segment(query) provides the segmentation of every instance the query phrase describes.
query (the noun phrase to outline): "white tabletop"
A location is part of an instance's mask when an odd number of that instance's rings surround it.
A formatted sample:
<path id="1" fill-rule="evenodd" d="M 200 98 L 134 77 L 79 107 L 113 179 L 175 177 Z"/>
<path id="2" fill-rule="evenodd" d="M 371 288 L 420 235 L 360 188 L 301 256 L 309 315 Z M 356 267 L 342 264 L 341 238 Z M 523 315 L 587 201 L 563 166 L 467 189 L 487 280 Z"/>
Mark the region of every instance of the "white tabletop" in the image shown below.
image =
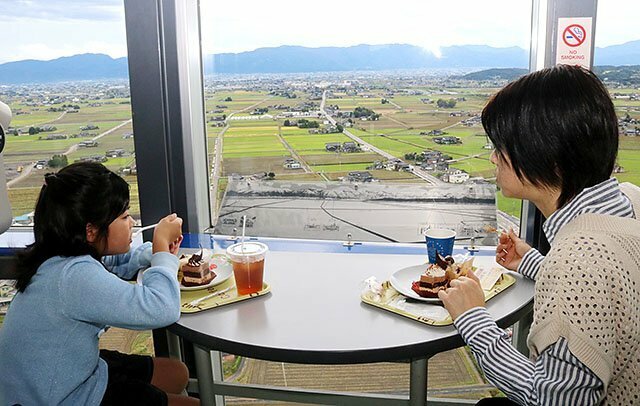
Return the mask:
<path id="1" fill-rule="evenodd" d="M 193 314 L 184 314 L 177 323 L 169 328 L 172 332 L 206 348 L 267 360 L 303 363 L 331 364 L 377 362 L 426 358 L 436 353 L 460 346 L 463 342 L 453 326 L 429 326 L 421 323 L 361 302 L 362 281 L 372 275 L 381 281 L 385 280 L 395 271 L 403 267 L 424 263 L 425 255 L 360 254 L 346 253 L 269 251 L 265 264 L 265 282 L 271 286 L 271 292 L 263 296 Z M 503 328 L 513 323 L 531 306 L 533 294 L 533 282 L 513 273 L 517 282 L 487 303 L 488 310 Z M 495 263 L 492 251 L 486 250 L 476 254 L 475 265 L 479 267 L 494 267 Z"/>

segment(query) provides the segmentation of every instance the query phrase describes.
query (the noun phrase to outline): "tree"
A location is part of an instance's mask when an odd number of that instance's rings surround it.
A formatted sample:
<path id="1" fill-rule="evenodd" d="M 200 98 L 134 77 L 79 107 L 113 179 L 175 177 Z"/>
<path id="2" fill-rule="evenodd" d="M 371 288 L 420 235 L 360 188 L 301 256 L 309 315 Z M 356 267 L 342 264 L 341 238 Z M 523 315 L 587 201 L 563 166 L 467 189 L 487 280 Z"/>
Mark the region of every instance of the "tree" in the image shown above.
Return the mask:
<path id="1" fill-rule="evenodd" d="M 68 165 L 68 159 L 66 155 L 61 154 L 59 155 L 53 155 L 52 159 L 50 159 L 47 163 L 49 167 L 54 168 L 60 168 L 64 167 Z"/>
<path id="2" fill-rule="evenodd" d="M 339 133 L 342 133 L 344 131 L 344 127 L 340 124 L 336 124 L 336 128 Z"/>
<path id="3" fill-rule="evenodd" d="M 231 102 L 232 100 L 233 99 L 229 96 L 227 97 L 222 101 L 228 102 Z"/>
<path id="4" fill-rule="evenodd" d="M 454 108 L 456 105 L 456 100 L 454 99 L 447 99 L 449 100 L 442 99 L 438 99 L 436 103 L 437 107 L 440 108 Z"/>
<path id="5" fill-rule="evenodd" d="M 291 123 L 289 119 L 285 119 L 283 124 L 286 128 L 287 127 L 291 126 Z"/>
<path id="6" fill-rule="evenodd" d="M 267 175 L 267 177 L 271 180 L 273 180 L 275 177 L 276 176 L 274 172 L 269 172 Z"/>
<path id="7" fill-rule="evenodd" d="M 39 127 L 35 127 L 31 126 L 33 127 L 29 127 L 28 133 L 30 134 L 28 135 L 34 135 L 39 133 L 40 131 Z"/>

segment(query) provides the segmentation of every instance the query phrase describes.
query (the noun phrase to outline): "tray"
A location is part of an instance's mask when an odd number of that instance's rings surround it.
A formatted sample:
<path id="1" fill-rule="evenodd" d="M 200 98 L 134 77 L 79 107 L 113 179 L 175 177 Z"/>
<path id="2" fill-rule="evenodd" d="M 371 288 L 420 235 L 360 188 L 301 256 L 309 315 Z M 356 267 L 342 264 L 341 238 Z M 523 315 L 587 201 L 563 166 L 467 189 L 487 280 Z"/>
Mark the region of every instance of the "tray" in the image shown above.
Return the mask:
<path id="1" fill-rule="evenodd" d="M 233 277 L 220 284 L 203 289 L 188 291 L 181 291 L 180 310 L 182 314 L 194 313 L 229 304 L 234 303 L 264 295 L 270 292 L 270 287 L 267 283 L 263 283 L 262 289 L 258 292 L 247 295 L 239 295 L 235 286 L 235 281 Z M 200 298 L 202 298 L 210 294 L 224 291 L 224 292 L 210 298 L 201 301 L 195 305 L 190 305 L 189 303 Z M 229 290 L 223 291 L 228 288 Z"/>
<path id="2" fill-rule="evenodd" d="M 382 282 L 382 292 L 377 294 L 370 290 L 365 291 L 361 296 L 361 300 L 365 303 L 409 318 L 428 325 L 437 326 L 442 326 L 451 325 L 453 322 L 447 310 L 442 306 L 438 304 L 432 304 L 411 299 L 401 294 L 390 285 L 389 281 Z M 491 299 L 515 283 L 515 278 L 505 272 L 490 290 L 484 291 L 485 295 L 485 301 Z"/>

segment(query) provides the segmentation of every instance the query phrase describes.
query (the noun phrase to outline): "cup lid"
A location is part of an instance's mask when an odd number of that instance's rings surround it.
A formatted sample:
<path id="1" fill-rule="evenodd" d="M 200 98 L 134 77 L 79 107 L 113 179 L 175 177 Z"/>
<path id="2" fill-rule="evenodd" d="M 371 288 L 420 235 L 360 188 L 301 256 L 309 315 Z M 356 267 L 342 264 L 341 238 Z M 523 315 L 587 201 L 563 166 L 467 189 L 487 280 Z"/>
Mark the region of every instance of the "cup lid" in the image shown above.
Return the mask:
<path id="1" fill-rule="evenodd" d="M 227 251 L 229 254 L 242 256 L 257 255 L 263 254 L 269 249 L 265 244 L 257 242 L 245 242 L 243 243 L 237 243 L 228 247 Z"/>

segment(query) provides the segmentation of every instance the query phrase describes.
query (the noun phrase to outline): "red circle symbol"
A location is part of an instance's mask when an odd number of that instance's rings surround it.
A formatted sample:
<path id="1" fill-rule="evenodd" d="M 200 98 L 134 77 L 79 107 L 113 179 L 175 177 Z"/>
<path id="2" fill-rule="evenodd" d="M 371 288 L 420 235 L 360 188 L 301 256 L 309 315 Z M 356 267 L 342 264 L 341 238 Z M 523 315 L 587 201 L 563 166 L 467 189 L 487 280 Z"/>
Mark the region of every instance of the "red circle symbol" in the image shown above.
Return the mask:
<path id="1" fill-rule="evenodd" d="M 566 45 L 570 47 L 575 47 L 579 46 L 585 42 L 586 36 L 586 30 L 580 25 L 576 24 L 572 24 L 565 28 L 563 35 L 563 40 Z"/>

